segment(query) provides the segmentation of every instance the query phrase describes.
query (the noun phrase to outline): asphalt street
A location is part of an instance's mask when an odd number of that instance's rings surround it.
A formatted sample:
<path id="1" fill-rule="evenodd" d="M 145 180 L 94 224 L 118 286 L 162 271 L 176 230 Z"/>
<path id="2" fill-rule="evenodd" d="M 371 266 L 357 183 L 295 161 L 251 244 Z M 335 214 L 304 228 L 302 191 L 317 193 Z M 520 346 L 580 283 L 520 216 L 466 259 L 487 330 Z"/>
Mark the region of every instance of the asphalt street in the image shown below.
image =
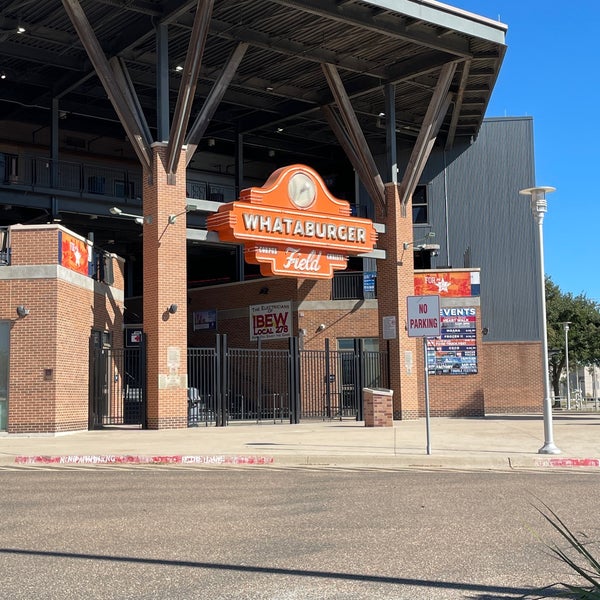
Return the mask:
<path id="1" fill-rule="evenodd" d="M 535 589 L 571 577 L 563 565 L 548 556 L 545 544 L 556 538 L 537 510 L 542 500 L 558 512 L 577 532 L 584 532 L 590 540 L 599 540 L 596 473 L 555 471 L 523 472 L 456 471 L 358 467 L 117 465 L 104 467 L 96 466 L 22 466 L 19 471 L 1 471 L 0 598 L 54 600 L 89 599 L 257 599 L 262 600 L 329 599 L 489 599 L 528 597 Z"/>

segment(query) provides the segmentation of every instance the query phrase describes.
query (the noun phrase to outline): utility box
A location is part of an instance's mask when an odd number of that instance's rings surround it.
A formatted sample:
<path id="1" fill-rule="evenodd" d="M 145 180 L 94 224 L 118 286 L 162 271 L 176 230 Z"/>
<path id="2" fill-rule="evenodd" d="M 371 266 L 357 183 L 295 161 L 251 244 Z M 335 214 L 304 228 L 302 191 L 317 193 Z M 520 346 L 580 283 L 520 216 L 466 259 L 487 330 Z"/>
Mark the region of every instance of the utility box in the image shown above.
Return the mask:
<path id="1" fill-rule="evenodd" d="M 393 427 L 393 391 L 389 389 L 379 388 L 363 388 L 364 421 L 366 427 Z"/>

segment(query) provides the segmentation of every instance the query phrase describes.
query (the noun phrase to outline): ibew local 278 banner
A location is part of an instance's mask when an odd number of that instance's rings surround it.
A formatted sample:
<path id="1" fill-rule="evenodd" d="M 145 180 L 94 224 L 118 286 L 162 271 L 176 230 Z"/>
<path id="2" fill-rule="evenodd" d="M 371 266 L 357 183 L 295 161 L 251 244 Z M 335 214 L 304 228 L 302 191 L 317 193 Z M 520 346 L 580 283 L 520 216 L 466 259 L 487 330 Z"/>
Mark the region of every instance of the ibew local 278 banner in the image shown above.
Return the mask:
<path id="1" fill-rule="evenodd" d="M 291 302 L 281 302 L 250 306 L 250 340 L 256 340 L 257 338 L 268 339 L 286 338 L 291 336 L 292 327 L 291 318 Z"/>

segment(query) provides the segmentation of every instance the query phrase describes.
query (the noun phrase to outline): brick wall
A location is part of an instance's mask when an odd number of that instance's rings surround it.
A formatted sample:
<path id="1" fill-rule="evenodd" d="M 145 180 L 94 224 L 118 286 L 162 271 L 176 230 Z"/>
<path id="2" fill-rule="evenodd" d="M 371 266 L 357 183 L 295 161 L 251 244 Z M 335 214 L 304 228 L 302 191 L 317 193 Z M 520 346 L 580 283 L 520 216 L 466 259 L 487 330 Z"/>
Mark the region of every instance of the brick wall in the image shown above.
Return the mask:
<path id="1" fill-rule="evenodd" d="M 293 335 L 299 335 L 300 330 L 306 332 L 300 335 L 304 349 L 323 349 L 325 338 L 331 339 L 334 350 L 336 338 L 377 337 L 377 302 L 371 300 L 331 301 L 331 282 L 288 278 L 269 278 L 227 285 L 188 290 L 188 311 L 189 347 L 208 347 L 213 345 L 215 333 L 227 334 L 229 347 L 256 347 L 256 341 L 250 341 L 249 306 L 269 303 L 290 301 L 292 305 Z M 218 309 L 217 322 L 217 331 L 193 331 L 193 311 Z M 288 340 L 262 342 L 270 348 L 287 348 Z M 268 293 L 259 293 L 263 288 L 268 288 Z M 325 330 L 318 330 L 321 324 L 325 325 Z"/>
<path id="2" fill-rule="evenodd" d="M 485 362 L 484 382 L 486 414 L 517 413 L 538 413 L 542 411 L 544 394 L 542 363 L 542 347 L 540 342 L 485 342 L 479 346 Z"/>
<path id="3" fill-rule="evenodd" d="M 123 304 L 123 262 L 113 257 L 115 284 L 109 292 L 108 286 L 57 265 L 59 225 L 18 227 L 11 230 L 11 266 L 0 267 L 0 295 L 4 300 L 0 305 L 0 319 L 11 321 L 10 344 L 8 433 L 53 433 L 88 429 L 89 382 L 89 340 L 92 329 L 112 331 L 114 340 L 119 344 L 121 339 Z M 19 318 L 16 313 L 16 305 L 24 304 L 31 311 L 25 318 Z"/>

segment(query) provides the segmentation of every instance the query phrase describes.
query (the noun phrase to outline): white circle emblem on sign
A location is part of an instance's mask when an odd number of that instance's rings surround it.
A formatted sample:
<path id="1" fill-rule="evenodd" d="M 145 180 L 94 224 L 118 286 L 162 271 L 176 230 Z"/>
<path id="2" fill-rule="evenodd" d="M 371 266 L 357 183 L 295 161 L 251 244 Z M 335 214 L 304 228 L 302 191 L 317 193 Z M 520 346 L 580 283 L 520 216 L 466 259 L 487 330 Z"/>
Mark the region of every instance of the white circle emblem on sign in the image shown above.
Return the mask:
<path id="1" fill-rule="evenodd" d="M 316 196 L 316 188 L 312 179 L 305 174 L 300 172 L 293 175 L 290 179 L 288 185 L 288 194 L 291 201 L 296 207 L 304 209 L 312 205 Z"/>

